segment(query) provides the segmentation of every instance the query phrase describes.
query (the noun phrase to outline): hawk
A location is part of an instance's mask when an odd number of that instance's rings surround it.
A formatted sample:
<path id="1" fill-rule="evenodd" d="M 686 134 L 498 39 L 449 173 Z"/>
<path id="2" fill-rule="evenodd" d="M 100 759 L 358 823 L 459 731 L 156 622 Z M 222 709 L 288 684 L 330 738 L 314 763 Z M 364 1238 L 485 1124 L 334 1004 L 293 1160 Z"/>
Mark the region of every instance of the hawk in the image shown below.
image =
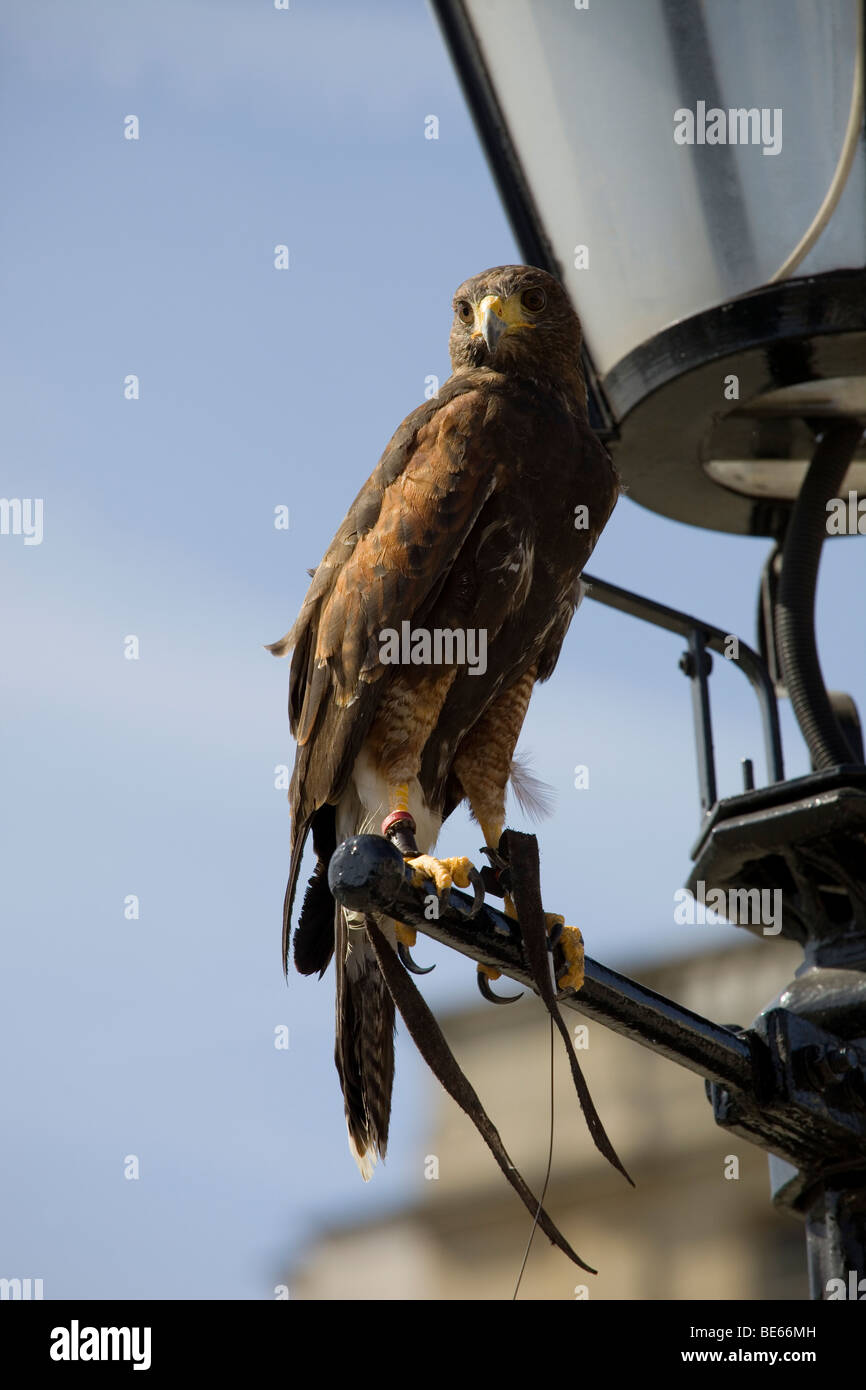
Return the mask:
<path id="1" fill-rule="evenodd" d="M 291 860 L 284 907 L 283 964 L 287 969 L 290 927 L 302 851 L 310 833 L 317 860 L 294 935 L 294 961 L 301 974 L 323 973 L 335 955 L 337 997 L 335 1058 L 343 1093 L 350 1148 L 366 1181 L 387 1147 L 394 1065 L 394 1004 L 381 972 L 364 915 L 338 907 L 328 887 L 328 863 L 338 843 L 357 833 L 391 835 L 417 873 L 444 894 L 453 881 L 464 887 L 475 874 L 468 858 L 436 860 L 432 854 L 443 820 L 465 800 L 490 846 L 497 847 L 504 825 L 507 784 L 517 776 L 515 749 L 535 683 L 550 678 L 582 591 L 581 573 L 616 502 L 620 486 L 613 464 L 588 423 L 579 320 L 561 283 L 540 268 L 501 265 L 468 279 L 454 295 L 449 347 L 453 373 L 436 394 L 404 419 L 354 501 L 316 571 L 294 627 L 268 649 L 280 657 L 292 649 L 288 717 L 298 747 L 290 790 Z M 400 924 L 375 920 L 391 945 L 414 939 Z"/>

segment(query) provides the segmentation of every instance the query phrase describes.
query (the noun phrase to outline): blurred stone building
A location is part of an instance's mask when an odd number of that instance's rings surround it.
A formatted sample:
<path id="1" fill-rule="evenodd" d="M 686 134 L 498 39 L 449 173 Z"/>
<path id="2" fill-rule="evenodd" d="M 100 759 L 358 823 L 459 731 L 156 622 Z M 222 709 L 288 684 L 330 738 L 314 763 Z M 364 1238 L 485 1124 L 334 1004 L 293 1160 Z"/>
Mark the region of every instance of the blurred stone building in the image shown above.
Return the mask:
<path id="1" fill-rule="evenodd" d="M 582 1274 L 537 1231 L 520 1292 L 520 1298 L 646 1300 L 808 1298 L 804 1227 L 771 1207 L 767 1154 L 715 1127 L 701 1078 L 567 1009 L 568 1025 L 587 1028 L 588 1047 L 578 1053 L 605 1127 L 637 1186 L 634 1190 L 597 1154 L 579 1112 L 561 1042 L 556 1037 L 554 1165 L 545 1206 L 580 1256 L 600 1270 L 597 1276 Z M 373 1223 L 324 1231 L 289 1278 L 293 1299 L 357 1299 L 359 1269 L 365 1269 L 365 1297 L 418 1300 L 511 1298 L 532 1221 L 471 1124 L 431 1077 L 426 1170 L 414 1200 L 399 1212 Z M 539 1001 L 527 998 L 519 1007 L 497 1009 L 485 1004 L 440 1020 L 450 1043 L 502 1136 L 509 1153 L 537 1194 L 543 1181 L 549 1142 L 549 1022 Z M 792 977 L 802 955 L 782 939 L 747 940 L 732 947 L 639 971 L 641 983 L 718 1022 L 747 1025 Z"/>

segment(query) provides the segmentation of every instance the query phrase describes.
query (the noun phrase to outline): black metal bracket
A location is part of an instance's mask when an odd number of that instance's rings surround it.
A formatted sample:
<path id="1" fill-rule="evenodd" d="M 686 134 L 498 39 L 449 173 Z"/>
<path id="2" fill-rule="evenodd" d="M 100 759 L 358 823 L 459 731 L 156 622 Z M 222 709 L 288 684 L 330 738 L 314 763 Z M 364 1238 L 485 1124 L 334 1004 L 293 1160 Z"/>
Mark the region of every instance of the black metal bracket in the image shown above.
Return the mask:
<path id="1" fill-rule="evenodd" d="M 776 694 L 766 663 L 758 653 L 737 637 L 736 656 L 730 655 L 730 643 L 734 635 L 690 615 L 585 573 L 583 577 L 588 598 L 683 637 L 689 648 L 680 660 L 680 669 L 691 679 L 693 711 L 701 806 L 704 817 L 710 813 L 717 800 L 716 777 L 708 678 L 711 667 L 710 651 L 716 652 L 741 670 L 750 682 L 758 700 L 762 724 L 768 781 L 774 783 L 784 780 L 784 766 Z"/>
<path id="2" fill-rule="evenodd" d="M 782 904 L 781 933 L 805 945 L 808 963 L 866 968 L 866 767 L 851 763 L 785 782 L 774 675 L 778 679 L 772 621 L 774 560 L 771 555 L 762 580 L 762 656 L 738 638 L 736 656 L 729 654 L 732 635 L 685 613 L 585 574 L 589 598 L 684 637 L 689 645 L 680 660 L 680 669 L 690 678 L 702 817 L 699 837 L 691 852 L 695 863 L 686 887 L 737 894 L 778 893 Z M 751 759 L 743 760 L 744 792 L 718 800 L 709 691 L 711 651 L 727 656 L 748 677 L 760 702 L 769 784 L 755 789 Z M 854 745 L 860 748 L 860 730 L 852 701 L 846 725 Z M 837 694 L 834 701 L 840 710 L 848 697 Z"/>
<path id="3" fill-rule="evenodd" d="M 761 1016 L 761 1033 L 750 1029 L 755 1069 L 752 1088 L 740 1089 L 707 1081 L 707 1091 L 717 1123 L 788 1162 L 808 1175 L 810 1185 L 819 1181 L 820 1177 L 866 1166 L 866 1038 L 848 1042 L 779 1007 Z"/>
<path id="4" fill-rule="evenodd" d="M 691 850 L 694 864 L 686 885 L 693 894 L 701 883 L 705 892 L 718 889 L 726 896 L 776 897 L 780 911 L 775 930 L 803 945 L 807 964 L 866 970 L 866 768 L 851 765 L 819 772 L 718 801 Z M 756 914 L 737 923 L 761 935 L 766 934 Z"/>

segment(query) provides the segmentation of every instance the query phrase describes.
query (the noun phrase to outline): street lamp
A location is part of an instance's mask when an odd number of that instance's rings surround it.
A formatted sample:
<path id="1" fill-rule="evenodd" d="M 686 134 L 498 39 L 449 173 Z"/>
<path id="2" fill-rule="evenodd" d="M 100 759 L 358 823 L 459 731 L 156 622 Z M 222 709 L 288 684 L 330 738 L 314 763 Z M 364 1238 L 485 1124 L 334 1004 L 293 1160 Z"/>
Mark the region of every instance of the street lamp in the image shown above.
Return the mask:
<path id="1" fill-rule="evenodd" d="M 806 6 L 787 0 L 603 0 L 580 5 L 540 0 L 433 0 L 524 257 L 558 274 L 571 292 L 584 327 L 594 423 L 608 439 L 633 500 L 680 521 L 726 531 L 773 536 L 798 489 L 811 453 L 811 433 L 804 421 L 866 411 L 866 143 L 863 124 L 863 21 L 861 0 L 828 0 Z M 866 453 L 861 449 L 849 479 L 866 493 Z"/>
<path id="2" fill-rule="evenodd" d="M 814 602 L 822 544 L 828 536 L 866 534 L 866 157 L 863 0 L 713 0 L 507 0 L 432 0 L 525 260 L 560 276 L 583 320 L 590 420 L 613 455 L 633 501 L 688 525 L 773 539 L 758 595 L 758 652 L 740 643 L 739 663 L 761 701 L 768 783 L 757 788 L 747 759 L 742 795 L 717 798 L 709 695 L 710 651 L 724 651 L 725 633 L 700 619 L 593 578 L 589 597 L 683 636 L 689 645 L 680 662 L 692 685 L 702 812 L 688 885 L 693 891 L 783 895 L 782 933 L 802 943 L 805 960 L 796 980 L 747 1029 L 729 1033 L 751 1053 L 754 1069 L 719 1079 L 717 1026 L 684 1015 L 675 1002 L 642 1000 L 640 986 L 592 975 L 575 1004 L 706 1076 L 717 1121 L 770 1151 L 776 1202 L 806 1219 L 812 1296 L 822 1298 L 828 1278 L 866 1273 L 866 775 L 860 718 L 851 697 L 824 688 L 814 629 Z M 789 696 L 813 762 L 811 775 L 785 781 L 776 701 Z M 506 973 L 520 973 L 505 951 L 497 962 Z"/>

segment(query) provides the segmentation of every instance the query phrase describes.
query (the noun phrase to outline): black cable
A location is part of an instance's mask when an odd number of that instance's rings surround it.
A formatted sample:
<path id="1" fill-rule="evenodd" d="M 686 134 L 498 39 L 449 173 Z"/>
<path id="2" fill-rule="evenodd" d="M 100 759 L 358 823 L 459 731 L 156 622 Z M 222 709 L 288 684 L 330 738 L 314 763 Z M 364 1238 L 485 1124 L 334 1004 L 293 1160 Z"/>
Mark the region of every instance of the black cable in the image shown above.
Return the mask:
<path id="1" fill-rule="evenodd" d="M 814 608 L 821 551 L 827 532 L 827 502 L 838 494 L 863 431 L 861 422 L 844 418 L 829 425 L 821 437 L 792 512 L 784 542 L 776 611 L 777 644 L 783 678 L 800 728 L 817 770 L 855 761 L 836 718 L 822 676 L 816 642 Z"/>
<path id="2" fill-rule="evenodd" d="M 516 1301 L 540 1215 L 546 1195 L 551 1175 L 554 1137 L 554 1028 L 552 1015 L 550 1021 L 550 1126 L 549 1149 L 546 1173 L 537 1211 L 530 1232 L 528 1241 L 511 1301 Z"/>

